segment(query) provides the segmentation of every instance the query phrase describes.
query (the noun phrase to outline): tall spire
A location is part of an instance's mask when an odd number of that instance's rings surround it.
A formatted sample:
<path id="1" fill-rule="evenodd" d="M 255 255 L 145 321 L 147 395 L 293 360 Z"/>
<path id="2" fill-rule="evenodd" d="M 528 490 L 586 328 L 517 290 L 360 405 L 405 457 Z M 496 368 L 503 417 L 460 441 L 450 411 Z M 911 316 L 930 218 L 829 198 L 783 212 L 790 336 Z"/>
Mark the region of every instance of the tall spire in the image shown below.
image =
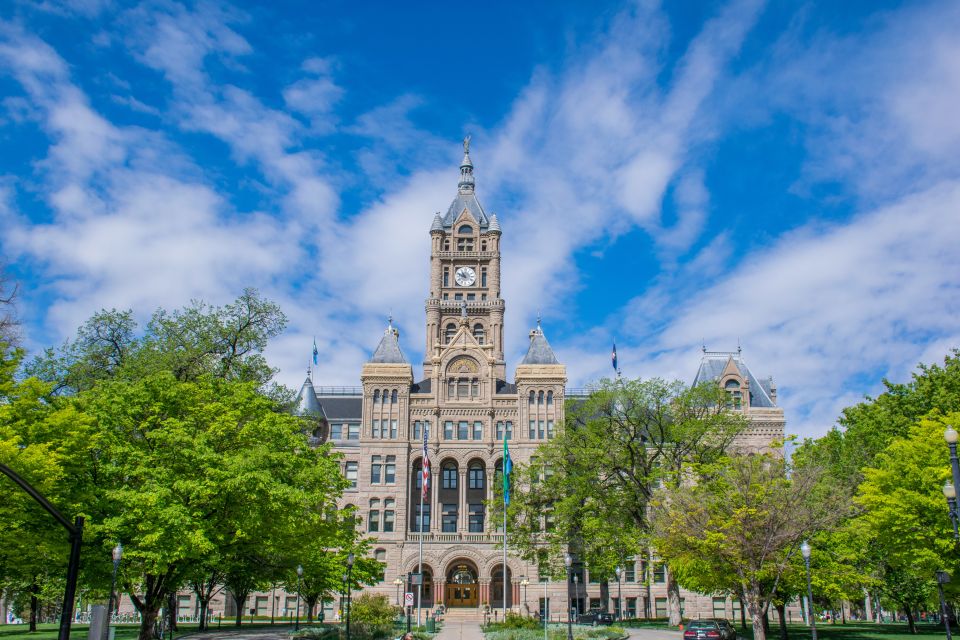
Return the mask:
<path id="1" fill-rule="evenodd" d="M 469 155 L 469 151 L 471 136 L 467 135 L 463 140 L 464 156 L 460 168 L 461 174 L 458 186 L 460 193 L 473 193 L 475 187 L 473 172 L 473 166 Z"/>

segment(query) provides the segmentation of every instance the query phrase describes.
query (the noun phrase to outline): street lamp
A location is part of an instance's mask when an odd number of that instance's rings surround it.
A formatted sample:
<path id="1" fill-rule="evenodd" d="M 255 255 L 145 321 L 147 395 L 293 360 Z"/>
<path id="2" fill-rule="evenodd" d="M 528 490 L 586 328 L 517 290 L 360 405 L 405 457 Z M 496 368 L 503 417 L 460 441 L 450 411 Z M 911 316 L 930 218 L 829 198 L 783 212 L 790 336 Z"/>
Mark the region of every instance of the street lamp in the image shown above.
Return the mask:
<path id="1" fill-rule="evenodd" d="M 123 549 L 122 544 L 118 542 L 112 551 L 113 566 L 111 588 L 109 598 L 107 628 L 107 638 L 110 635 L 109 630 L 111 626 L 113 609 L 114 609 L 114 596 L 117 572 L 122 558 Z"/>
<path id="2" fill-rule="evenodd" d="M 355 554 L 352 552 L 347 555 L 347 598 L 346 621 L 346 639 L 350 640 L 350 614 L 351 604 L 352 586 L 351 582 L 352 578 L 352 569 L 355 559 Z"/>
<path id="3" fill-rule="evenodd" d="M 958 515 L 956 493 L 956 487 L 952 482 L 948 481 L 944 485 L 942 491 L 947 501 L 949 514 L 953 527 L 955 540 L 960 540 L 960 531 L 958 531 Z"/>
<path id="4" fill-rule="evenodd" d="M 807 584 L 808 590 L 808 616 L 811 626 L 812 640 L 817 640 L 817 635 L 815 617 L 813 610 L 812 593 L 812 589 L 810 573 L 810 563 L 811 547 L 806 540 L 800 545 L 801 553 L 803 557 L 806 569 Z"/>
<path id="5" fill-rule="evenodd" d="M 958 460 L 957 449 L 958 438 L 960 435 L 952 426 L 948 425 L 944 432 L 944 438 L 949 447 L 952 477 L 952 481 L 950 491 L 953 495 L 949 495 L 947 485 L 944 486 L 943 491 L 950 508 L 950 514 L 954 529 L 955 539 L 960 541 L 960 533 L 958 533 L 958 520 L 960 520 L 960 515 L 956 499 L 956 488 L 960 486 L 960 460 Z"/>
<path id="6" fill-rule="evenodd" d="M 523 604 L 525 609 L 529 612 L 529 608 L 527 602 L 527 587 L 530 583 L 526 576 L 524 576 L 519 584 L 524 588 L 523 597 Z"/>
<path id="7" fill-rule="evenodd" d="M 952 640 L 949 616 L 949 612 L 944 598 L 943 585 L 950 582 L 950 575 L 945 571 L 936 571 L 936 578 L 941 610 L 945 627 L 947 640 Z"/>
<path id="8" fill-rule="evenodd" d="M 296 613 L 296 617 L 295 630 L 299 630 L 299 614 L 300 608 L 301 586 L 301 581 L 303 573 L 303 569 L 302 565 L 297 565 L 296 572 L 298 577 L 297 588 Z"/>
<path id="9" fill-rule="evenodd" d="M 615 571 L 618 583 L 618 595 L 616 616 L 619 622 L 622 618 L 622 586 L 621 577 L 623 572 L 622 568 L 619 566 L 615 568 Z"/>
<path id="10" fill-rule="evenodd" d="M 399 598 L 400 588 L 404 583 L 403 579 L 398 577 L 392 582 L 396 587 L 396 594 L 397 606 L 400 606 L 400 602 Z"/>
<path id="11" fill-rule="evenodd" d="M 572 610 L 573 612 L 572 598 L 570 592 L 570 586 L 572 579 L 572 566 L 573 558 L 569 553 L 565 555 L 564 562 L 567 570 L 568 600 L 568 640 L 573 640 L 572 627 Z"/>
<path id="12" fill-rule="evenodd" d="M 575 572 L 573 576 L 574 590 L 574 603 L 573 608 L 577 617 L 579 623 L 579 594 L 578 585 L 579 577 Z"/>

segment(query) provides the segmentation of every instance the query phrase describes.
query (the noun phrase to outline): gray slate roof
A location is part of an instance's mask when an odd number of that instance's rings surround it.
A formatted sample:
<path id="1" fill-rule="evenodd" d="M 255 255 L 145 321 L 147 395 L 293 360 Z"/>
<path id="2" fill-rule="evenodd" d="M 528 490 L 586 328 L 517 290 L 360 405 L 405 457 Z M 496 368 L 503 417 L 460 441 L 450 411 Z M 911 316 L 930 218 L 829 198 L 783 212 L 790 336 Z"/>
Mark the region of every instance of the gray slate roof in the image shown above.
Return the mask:
<path id="1" fill-rule="evenodd" d="M 447 211 L 443 219 L 443 224 L 445 228 L 451 228 L 464 209 L 468 210 L 470 214 L 483 230 L 489 226 L 489 220 L 478 200 L 473 192 L 467 193 L 461 193 L 457 194 Z"/>
<path id="2" fill-rule="evenodd" d="M 324 413 L 328 421 L 332 422 L 345 420 L 350 421 L 358 421 L 362 419 L 362 395 L 338 395 L 334 396 L 320 396 L 318 399 L 322 405 Z"/>
<path id="3" fill-rule="evenodd" d="M 538 321 L 538 326 L 531 334 L 531 339 L 528 351 L 520 364 L 538 364 L 543 365 L 560 364 L 546 338 Z"/>
<path id="4" fill-rule="evenodd" d="M 309 371 L 297 397 L 295 412 L 298 416 L 317 415 L 323 416 L 323 410 L 317 399 L 316 393 L 312 383 Z"/>
<path id="5" fill-rule="evenodd" d="M 709 352 L 705 351 L 698 370 L 693 382 L 694 386 L 706 381 L 715 381 L 719 379 L 731 357 L 741 376 L 749 381 L 750 395 L 750 405 L 756 407 L 776 407 L 771 398 L 771 387 L 772 379 L 768 378 L 761 382 L 754 375 L 744 362 L 740 352 Z"/>
<path id="6" fill-rule="evenodd" d="M 497 379 L 496 382 L 496 389 L 495 393 L 503 395 L 515 395 L 517 392 L 517 388 L 516 384 L 507 382 L 503 380 Z"/>
<path id="7" fill-rule="evenodd" d="M 398 342 L 398 338 L 399 332 L 394 329 L 391 322 L 384 334 L 377 348 L 369 362 L 374 363 L 397 363 L 406 364 L 407 362 L 400 349 Z"/>
<path id="8" fill-rule="evenodd" d="M 411 384 L 410 392 L 413 394 L 421 393 L 422 394 L 428 394 L 431 392 L 432 384 L 432 380 L 429 378 Z"/>

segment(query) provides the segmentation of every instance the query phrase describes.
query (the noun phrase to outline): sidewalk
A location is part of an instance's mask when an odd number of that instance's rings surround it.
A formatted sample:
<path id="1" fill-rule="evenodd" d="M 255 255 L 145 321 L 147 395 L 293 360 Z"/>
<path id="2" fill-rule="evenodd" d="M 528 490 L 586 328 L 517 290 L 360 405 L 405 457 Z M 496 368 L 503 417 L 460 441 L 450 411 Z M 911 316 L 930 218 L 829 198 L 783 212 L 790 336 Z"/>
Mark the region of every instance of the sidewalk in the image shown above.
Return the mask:
<path id="1" fill-rule="evenodd" d="M 435 640 L 483 640 L 483 634 L 480 627 L 480 623 L 476 621 L 451 621 L 444 622 L 440 632 L 436 635 Z"/>

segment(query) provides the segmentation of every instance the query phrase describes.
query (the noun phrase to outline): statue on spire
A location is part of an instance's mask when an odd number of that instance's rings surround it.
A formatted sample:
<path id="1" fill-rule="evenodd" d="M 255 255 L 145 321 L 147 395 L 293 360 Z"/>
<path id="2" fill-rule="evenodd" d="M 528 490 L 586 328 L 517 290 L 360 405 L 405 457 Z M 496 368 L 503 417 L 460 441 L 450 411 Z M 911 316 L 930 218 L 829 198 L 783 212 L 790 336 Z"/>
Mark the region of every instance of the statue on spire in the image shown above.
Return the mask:
<path id="1" fill-rule="evenodd" d="M 467 134 L 463 139 L 463 145 L 465 154 L 469 154 L 469 148 L 472 137 L 469 133 L 468 135 Z"/>

